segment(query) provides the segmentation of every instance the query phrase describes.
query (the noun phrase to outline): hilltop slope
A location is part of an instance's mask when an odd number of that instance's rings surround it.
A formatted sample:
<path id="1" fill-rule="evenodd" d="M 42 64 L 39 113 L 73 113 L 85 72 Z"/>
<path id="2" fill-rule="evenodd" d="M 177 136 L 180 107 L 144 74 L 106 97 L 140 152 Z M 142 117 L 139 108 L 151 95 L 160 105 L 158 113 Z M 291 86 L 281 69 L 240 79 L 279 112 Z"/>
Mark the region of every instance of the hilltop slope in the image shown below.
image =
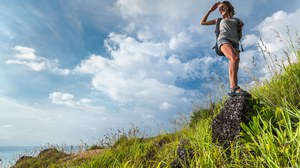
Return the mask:
<path id="1" fill-rule="evenodd" d="M 250 102 L 255 112 L 249 123 L 241 123 L 242 129 L 239 140 L 230 144 L 228 148 L 224 149 L 219 143 L 213 143 L 212 138 L 210 125 L 212 120 L 220 111 L 223 101 L 216 104 L 209 109 L 196 109 L 191 117 L 192 119 L 190 124 L 183 125 L 183 128 L 173 133 L 164 133 L 154 137 L 145 137 L 137 135 L 125 134 L 120 135 L 110 146 L 105 146 L 106 150 L 90 151 L 77 155 L 68 155 L 55 150 L 55 157 L 42 157 L 20 159 L 14 166 L 16 168 L 27 166 L 28 167 L 72 167 L 89 168 L 112 167 L 201 167 L 298 167 L 300 164 L 300 65 L 300 61 L 283 67 L 284 73 L 276 74 L 271 80 L 253 88 L 250 92 L 254 95 Z M 185 159 L 183 162 L 181 156 L 184 155 Z M 296 55 L 300 58 L 299 51 Z"/>

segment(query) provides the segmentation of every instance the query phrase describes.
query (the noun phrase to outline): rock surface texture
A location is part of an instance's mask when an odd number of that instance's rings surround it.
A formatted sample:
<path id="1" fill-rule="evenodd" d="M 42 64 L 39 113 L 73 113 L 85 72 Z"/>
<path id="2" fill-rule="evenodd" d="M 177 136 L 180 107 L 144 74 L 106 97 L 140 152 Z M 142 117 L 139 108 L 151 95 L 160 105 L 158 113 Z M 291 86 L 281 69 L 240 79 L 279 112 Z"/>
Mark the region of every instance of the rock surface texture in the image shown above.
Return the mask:
<path id="1" fill-rule="evenodd" d="M 245 123 L 249 121 L 249 114 L 253 111 L 252 107 L 249 102 L 250 98 L 248 97 L 240 96 L 236 96 L 234 97 L 229 97 L 226 101 L 221 109 L 220 113 L 214 118 L 211 125 L 212 129 L 212 137 L 214 141 L 223 142 L 233 141 L 238 137 L 241 130 L 241 125 L 240 127 L 241 122 L 245 122 Z"/>
<path id="2" fill-rule="evenodd" d="M 177 149 L 177 154 L 178 158 L 173 161 L 170 166 L 172 168 L 189 168 L 190 166 L 188 160 L 192 158 L 194 153 L 194 152 L 190 146 L 190 141 L 187 139 L 184 139 L 180 140 L 180 143 Z"/>

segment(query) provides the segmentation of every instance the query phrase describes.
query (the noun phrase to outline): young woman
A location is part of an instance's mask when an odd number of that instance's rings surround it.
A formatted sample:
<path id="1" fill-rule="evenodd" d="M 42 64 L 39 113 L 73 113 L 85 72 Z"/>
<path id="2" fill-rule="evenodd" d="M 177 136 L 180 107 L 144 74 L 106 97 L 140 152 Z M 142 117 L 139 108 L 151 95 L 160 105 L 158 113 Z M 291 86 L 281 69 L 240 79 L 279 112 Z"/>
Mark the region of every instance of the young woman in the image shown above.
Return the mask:
<path id="1" fill-rule="evenodd" d="M 219 26 L 220 33 L 217 39 L 217 49 L 223 53 L 227 57 L 229 61 L 229 77 L 231 92 L 227 94 L 230 96 L 236 96 L 240 95 L 245 96 L 251 96 L 248 92 L 241 89 L 238 85 L 238 76 L 237 76 L 239 65 L 240 58 L 239 57 L 239 42 L 241 35 L 243 25 L 242 21 L 238 22 L 238 20 L 233 17 L 235 13 L 234 7 L 232 5 L 229 1 L 225 1 L 221 2 L 218 2 L 213 5 L 203 17 L 201 21 L 201 25 L 215 25 L 219 19 L 210 20 L 208 21 L 207 19 L 211 12 L 215 11 L 218 8 L 221 15 L 222 15 L 222 19 Z M 238 26 L 241 29 L 238 32 Z"/>

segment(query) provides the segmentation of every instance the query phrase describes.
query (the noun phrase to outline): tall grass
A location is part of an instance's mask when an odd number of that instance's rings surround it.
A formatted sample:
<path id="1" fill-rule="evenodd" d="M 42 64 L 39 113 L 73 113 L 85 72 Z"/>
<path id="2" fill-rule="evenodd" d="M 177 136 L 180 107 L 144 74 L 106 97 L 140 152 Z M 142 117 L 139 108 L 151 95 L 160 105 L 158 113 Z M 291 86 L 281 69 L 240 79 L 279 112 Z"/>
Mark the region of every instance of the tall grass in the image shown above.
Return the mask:
<path id="1" fill-rule="evenodd" d="M 182 139 L 188 139 L 190 144 L 184 147 L 187 149 L 192 149 L 192 157 L 188 157 L 187 160 L 189 167 L 276 167 L 298 167 L 300 164 L 300 124 L 299 122 L 300 110 L 295 111 L 290 108 L 274 108 L 267 106 L 256 106 L 257 115 L 247 124 L 242 124 L 243 131 L 239 140 L 230 144 L 225 150 L 221 144 L 212 142 L 211 130 L 210 126 L 213 116 L 203 119 L 194 127 L 187 127 L 172 134 L 165 134 L 150 138 L 143 139 L 135 138 L 131 139 L 119 144 L 117 148 L 111 150 L 106 153 L 90 159 L 78 167 L 94 168 L 101 167 L 171 167 L 172 163 L 179 157 L 177 153 L 178 145 Z M 187 167 L 183 161 L 182 167 Z"/>
<path id="2" fill-rule="evenodd" d="M 287 103 L 294 106 L 299 109 L 300 105 L 300 46 L 300 40 L 295 43 L 292 42 L 289 31 L 288 32 L 289 40 L 283 40 L 278 32 L 274 31 L 277 33 L 277 38 L 280 38 L 280 40 L 283 44 L 286 47 L 282 49 L 284 54 L 283 58 L 285 58 L 283 62 L 278 62 L 277 55 L 271 53 L 267 48 L 264 43 L 262 39 L 259 44 L 259 48 L 260 48 L 267 67 L 270 73 L 274 74 L 271 80 L 266 80 L 260 83 L 253 88 L 251 92 L 257 97 L 259 97 L 262 101 L 270 106 L 277 107 L 285 107 Z M 296 60 L 293 63 L 292 60 Z M 300 39 L 300 37 L 297 38 Z"/>
<path id="3" fill-rule="evenodd" d="M 297 46 L 290 41 L 289 41 L 284 44 L 289 44 L 297 60 L 293 63 L 291 58 L 286 49 L 284 53 L 287 60 L 287 65 L 283 62 L 280 64 L 270 61 L 268 67 L 277 67 L 278 68 L 271 80 L 265 80 L 263 83 L 252 88 L 251 92 L 264 104 L 262 107 L 257 106 L 257 115 L 253 117 L 251 122 L 247 124 L 242 124 L 243 131 L 241 140 L 244 144 L 247 152 L 251 161 L 259 165 L 266 167 L 300 167 L 300 97 L 300 66 L 299 41 Z M 264 55 L 272 56 L 266 50 L 262 50 Z"/>
<path id="4" fill-rule="evenodd" d="M 242 139 L 249 154 L 250 158 L 252 158 L 254 163 L 256 162 L 263 166 L 280 167 L 299 167 L 300 165 L 300 118 L 293 114 L 299 114 L 300 110 L 295 110 L 295 111 L 284 108 L 279 107 L 274 109 L 274 108 L 269 107 L 260 112 L 248 125 L 242 124 L 243 131 L 242 134 Z"/>
<path id="5" fill-rule="evenodd" d="M 299 62 L 292 64 L 287 67 L 284 67 L 284 69 L 285 73 L 281 74 L 276 74 L 271 81 L 265 81 L 263 85 L 258 86 L 253 89 L 252 92 L 255 96 L 260 98 L 263 101 L 269 105 L 275 107 L 285 107 L 287 104 L 292 105 L 299 109 L 300 105 L 300 62 Z"/>

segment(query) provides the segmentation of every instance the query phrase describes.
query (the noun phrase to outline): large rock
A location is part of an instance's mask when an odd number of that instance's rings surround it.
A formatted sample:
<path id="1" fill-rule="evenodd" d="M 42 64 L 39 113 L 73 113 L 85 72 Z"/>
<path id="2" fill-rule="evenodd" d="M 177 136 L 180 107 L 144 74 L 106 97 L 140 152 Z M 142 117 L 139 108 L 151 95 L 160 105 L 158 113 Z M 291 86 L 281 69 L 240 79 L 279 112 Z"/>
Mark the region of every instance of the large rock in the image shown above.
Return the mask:
<path id="1" fill-rule="evenodd" d="M 251 99 L 248 97 L 240 96 L 236 96 L 234 97 L 229 97 L 226 101 L 221 109 L 221 111 L 213 120 L 211 125 L 212 129 L 212 137 L 214 141 L 217 141 L 222 143 L 227 142 L 234 141 L 237 137 L 238 139 L 241 129 L 241 125 L 240 127 L 241 122 L 245 122 L 245 123 L 249 121 L 249 114 L 251 114 L 253 110 L 252 106 L 249 100 Z"/>
<path id="2" fill-rule="evenodd" d="M 69 154 L 67 154 L 62 151 L 60 151 L 55 148 L 50 148 L 42 151 L 35 157 L 27 156 L 23 156 L 18 160 L 16 161 L 15 165 L 12 166 L 12 168 L 22 168 L 37 167 L 39 168 L 50 167 L 51 164 L 58 163 L 60 159 L 61 159 L 65 158 L 69 156 Z"/>
<path id="3" fill-rule="evenodd" d="M 170 167 L 173 168 L 189 168 L 190 166 L 189 160 L 191 160 L 194 154 L 194 152 L 192 148 L 191 147 L 190 141 L 187 139 L 181 139 L 177 149 L 177 154 L 178 158 L 177 158 L 171 163 Z"/>

